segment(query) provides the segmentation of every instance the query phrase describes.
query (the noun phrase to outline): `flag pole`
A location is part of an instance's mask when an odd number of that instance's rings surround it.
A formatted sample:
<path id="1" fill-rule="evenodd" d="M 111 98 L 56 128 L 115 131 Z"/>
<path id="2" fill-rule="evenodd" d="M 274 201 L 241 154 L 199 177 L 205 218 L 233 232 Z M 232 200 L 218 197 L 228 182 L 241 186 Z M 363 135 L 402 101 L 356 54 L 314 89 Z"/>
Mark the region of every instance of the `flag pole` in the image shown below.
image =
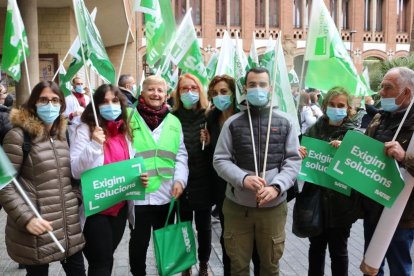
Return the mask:
<path id="1" fill-rule="evenodd" d="M 35 216 L 39 219 L 43 219 L 23 189 L 16 179 L 15 176 L 12 180 L 14 184 L 23 198 L 25 202 L 29 205 L 30 209 L 34 212 Z M 65 250 L 59 242 L 56 237 L 53 233 L 52 231 L 48 231 L 48 233 L 52 239 L 54 243 L 58 246 L 59 250 L 63 253 L 65 252 Z"/>
<path id="2" fill-rule="evenodd" d="M 254 161 L 255 171 L 255 175 L 258 176 L 259 176 L 258 171 L 257 161 L 256 152 L 255 142 L 254 138 L 252 122 L 251 117 L 250 106 L 248 101 L 246 98 L 247 109 L 248 113 L 248 117 L 250 130 L 252 142 L 253 152 Z"/>
<path id="3" fill-rule="evenodd" d="M 86 76 L 86 80 L 89 88 L 91 87 L 90 82 L 89 74 L 88 69 L 86 62 L 83 45 L 82 41 L 80 36 L 79 35 L 80 46 L 82 55 L 82 59 L 84 64 L 84 68 Z M 96 127 L 99 127 L 99 123 L 98 121 L 96 109 L 95 104 L 93 99 L 93 95 L 91 95 L 91 103 L 94 115 L 95 123 L 96 123 Z M 75 13 L 75 17 L 77 24 L 78 32 L 78 36 L 79 34 L 79 21 L 76 10 Z M 76 4 L 75 1 L 77 0 L 72 0 L 74 8 L 76 8 Z"/>
<path id="4" fill-rule="evenodd" d="M 26 71 L 28 86 L 30 92 L 30 94 L 32 90 L 31 85 L 29 73 L 28 67 L 26 54 L 25 51 L 25 45 L 23 41 L 23 37 L 21 36 L 20 35 L 20 40 L 22 44 L 22 49 L 24 60 L 25 67 Z"/>
<path id="5" fill-rule="evenodd" d="M 131 16 L 129 21 L 127 17 L 128 22 L 128 26 L 126 38 L 124 44 L 121 60 L 119 68 L 118 75 L 116 81 L 118 81 L 120 77 L 122 69 L 125 56 L 127 45 L 130 33 L 131 22 L 135 11 L 133 7 L 132 9 Z"/>
<path id="6" fill-rule="evenodd" d="M 400 123 L 392 140 L 393 141 L 395 141 L 398 136 L 399 133 L 408 115 L 408 113 L 409 113 L 414 102 L 414 96 L 410 103 L 403 117 L 401 122 Z"/>
<path id="7" fill-rule="evenodd" d="M 272 89 L 270 99 L 270 105 L 268 121 L 267 134 L 266 139 L 265 152 L 263 168 L 262 178 L 265 179 L 266 173 L 266 168 L 268 155 L 268 151 L 270 136 L 270 131 L 272 119 L 273 109 L 273 100 L 275 92 L 276 86 L 276 82 L 278 55 L 278 51 L 280 51 L 279 47 L 281 44 L 281 40 L 280 42 L 281 37 L 281 33 L 279 30 L 278 37 L 278 41 L 274 51 L 275 51 L 275 55 L 273 67 L 272 85 Z"/>

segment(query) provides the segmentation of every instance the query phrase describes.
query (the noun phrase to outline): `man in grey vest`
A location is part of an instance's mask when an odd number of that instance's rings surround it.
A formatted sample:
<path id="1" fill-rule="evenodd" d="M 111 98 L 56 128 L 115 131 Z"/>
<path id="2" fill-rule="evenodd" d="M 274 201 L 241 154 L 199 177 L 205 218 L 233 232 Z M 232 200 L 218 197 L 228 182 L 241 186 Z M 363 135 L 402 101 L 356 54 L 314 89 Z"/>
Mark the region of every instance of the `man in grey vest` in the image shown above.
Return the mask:
<path id="1" fill-rule="evenodd" d="M 287 213 L 286 192 L 293 185 L 301 165 L 301 158 L 298 152 L 299 143 L 297 134 L 287 114 L 273 109 L 269 103 L 270 94 L 273 90 L 270 84 L 269 72 L 263 68 L 254 68 L 247 72 L 245 90 L 249 112 L 243 111 L 230 117 L 224 124 L 215 150 L 213 164 L 219 176 L 227 181 L 226 198 L 223 205 L 224 223 L 224 240 L 227 253 L 231 261 L 231 275 L 249 275 L 249 266 L 255 241 L 260 260 L 260 274 L 265 275 L 279 275 L 279 261 L 283 253 L 285 237 L 285 226 Z M 272 111 L 272 117 L 265 178 L 262 179 L 269 115 Z M 249 122 L 251 116 L 251 127 Z"/>

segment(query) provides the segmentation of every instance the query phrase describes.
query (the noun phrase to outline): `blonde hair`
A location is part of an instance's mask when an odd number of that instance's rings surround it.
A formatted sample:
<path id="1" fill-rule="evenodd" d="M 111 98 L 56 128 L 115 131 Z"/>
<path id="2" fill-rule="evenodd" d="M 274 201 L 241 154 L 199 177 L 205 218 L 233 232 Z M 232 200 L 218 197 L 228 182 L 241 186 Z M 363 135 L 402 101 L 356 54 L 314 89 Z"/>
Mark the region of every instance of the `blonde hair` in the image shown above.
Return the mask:
<path id="1" fill-rule="evenodd" d="M 146 91 L 147 87 L 152 84 L 161 84 L 163 85 L 165 90 L 164 92 L 167 93 L 167 84 L 165 80 L 162 77 L 154 75 L 152 75 L 147 77 L 146 77 L 144 81 L 143 82 L 143 91 Z"/>
<path id="2" fill-rule="evenodd" d="M 187 73 L 179 77 L 176 89 L 173 94 L 175 101 L 174 99 L 174 103 L 173 110 L 175 111 L 181 108 L 182 108 L 183 105 L 180 99 L 181 93 L 180 91 L 182 80 L 187 79 L 193 80 L 196 84 L 198 88 L 199 94 L 199 100 L 197 104 L 197 109 L 206 109 L 208 106 L 208 100 L 206 94 L 202 85 L 199 79 L 195 76 L 191 74 Z"/>
<path id="3" fill-rule="evenodd" d="M 355 114 L 354 108 L 353 110 L 352 105 L 352 98 L 351 96 L 345 88 L 341 87 L 334 87 L 333 89 L 332 87 L 324 97 L 322 104 L 322 109 L 325 115 L 326 113 L 327 107 L 331 98 L 334 97 L 341 96 L 345 96 L 347 100 L 347 106 L 348 104 L 347 113 L 349 118 Z"/>

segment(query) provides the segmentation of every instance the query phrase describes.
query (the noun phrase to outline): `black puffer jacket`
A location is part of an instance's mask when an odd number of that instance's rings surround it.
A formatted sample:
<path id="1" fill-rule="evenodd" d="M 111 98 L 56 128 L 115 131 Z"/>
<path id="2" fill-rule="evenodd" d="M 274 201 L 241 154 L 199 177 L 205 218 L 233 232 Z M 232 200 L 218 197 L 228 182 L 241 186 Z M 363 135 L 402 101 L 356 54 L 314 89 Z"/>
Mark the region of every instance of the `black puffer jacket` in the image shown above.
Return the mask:
<path id="1" fill-rule="evenodd" d="M 202 144 L 200 141 L 200 132 L 205 126 L 206 121 L 205 110 L 187 110 L 182 108 L 172 113 L 181 121 L 184 137 L 184 141 L 188 154 L 188 162 L 189 172 L 188 183 L 181 199 L 181 205 L 183 209 L 195 210 L 199 209 L 210 208 L 212 204 L 213 185 L 212 181 L 209 177 L 212 169 L 211 160 L 207 149 L 202 150 Z"/>
<path id="2" fill-rule="evenodd" d="M 9 119 L 10 108 L 6 106 L 2 105 L 0 105 L 0 144 L 2 144 L 5 135 L 12 127 L 12 125 Z"/>
<path id="3" fill-rule="evenodd" d="M 327 228 L 340 227 L 350 225 L 357 220 L 360 215 L 360 203 L 361 199 L 360 194 L 353 190 L 352 191 L 349 197 L 332 190 L 313 184 L 305 182 L 303 190 L 305 192 L 310 192 L 318 190 L 321 190 L 322 200 L 322 205 L 324 224 Z M 358 121 L 356 117 L 355 120 L 347 120 L 340 126 L 335 126 L 329 125 L 329 119 L 324 115 L 311 127 L 307 131 L 304 135 L 313 138 L 323 140 L 329 142 L 335 140 L 342 140 L 348 130 L 351 130 L 358 127 Z"/>
<path id="4" fill-rule="evenodd" d="M 379 141 L 384 142 L 391 141 L 404 115 L 405 111 L 401 111 L 392 113 L 382 111 L 376 115 L 371 122 L 366 131 L 367 135 Z M 407 150 L 408 145 L 414 132 L 414 109 L 411 109 L 403 125 L 399 134 L 396 139 L 400 144 L 404 150 Z M 383 206 L 366 197 L 363 197 L 363 203 L 364 219 L 368 220 L 369 223 L 376 225 L 381 215 L 383 208 Z M 412 192 L 399 223 L 399 226 L 405 228 L 414 228 L 414 192 Z M 407 155 L 404 166 L 405 165 L 410 173 L 413 174 L 412 168 L 414 167 L 413 163 L 414 159 Z M 399 165 L 403 167 L 403 164 Z"/>

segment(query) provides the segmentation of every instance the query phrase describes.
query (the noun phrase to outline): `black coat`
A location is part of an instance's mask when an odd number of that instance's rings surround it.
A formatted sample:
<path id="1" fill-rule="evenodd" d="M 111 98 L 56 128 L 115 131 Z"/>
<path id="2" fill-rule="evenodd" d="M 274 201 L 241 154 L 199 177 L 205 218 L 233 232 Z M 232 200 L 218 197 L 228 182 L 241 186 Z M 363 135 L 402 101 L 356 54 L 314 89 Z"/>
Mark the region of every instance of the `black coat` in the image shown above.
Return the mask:
<path id="1" fill-rule="evenodd" d="M 9 117 L 10 109 L 7 107 L 3 105 L 0 105 L 0 144 L 2 144 L 4 136 L 12 127 L 12 125 L 9 119 Z"/>
<path id="2" fill-rule="evenodd" d="M 172 113 L 181 121 L 184 137 L 184 141 L 188 155 L 188 161 L 189 173 L 188 182 L 180 201 L 183 209 L 192 210 L 211 208 L 213 201 L 213 183 L 209 176 L 211 174 L 212 166 L 210 157 L 206 146 L 204 152 L 202 149 L 202 144 L 200 140 L 200 132 L 205 126 L 206 121 L 205 110 L 187 110 L 182 108 Z"/>
<path id="3" fill-rule="evenodd" d="M 322 200 L 321 204 L 323 213 L 323 219 L 325 227 L 329 228 L 349 226 L 361 216 L 361 195 L 354 190 L 351 191 L 351 195 L 349 197 L 335 191 L 310 183 L 305 182 L 303 189 L 304 192 L 313 192 L 311 191 L 321 190 L 321 194 Z M 307 131 L 304 135 L 329 142 L 335 140 L 342 140 L 348 130 L 355 129 L 358 125 L 357 120 L 347 120 L 340 126 L 335 126 L 329 125 L 329 119 L 324 115 L 311 127 Z"/>

